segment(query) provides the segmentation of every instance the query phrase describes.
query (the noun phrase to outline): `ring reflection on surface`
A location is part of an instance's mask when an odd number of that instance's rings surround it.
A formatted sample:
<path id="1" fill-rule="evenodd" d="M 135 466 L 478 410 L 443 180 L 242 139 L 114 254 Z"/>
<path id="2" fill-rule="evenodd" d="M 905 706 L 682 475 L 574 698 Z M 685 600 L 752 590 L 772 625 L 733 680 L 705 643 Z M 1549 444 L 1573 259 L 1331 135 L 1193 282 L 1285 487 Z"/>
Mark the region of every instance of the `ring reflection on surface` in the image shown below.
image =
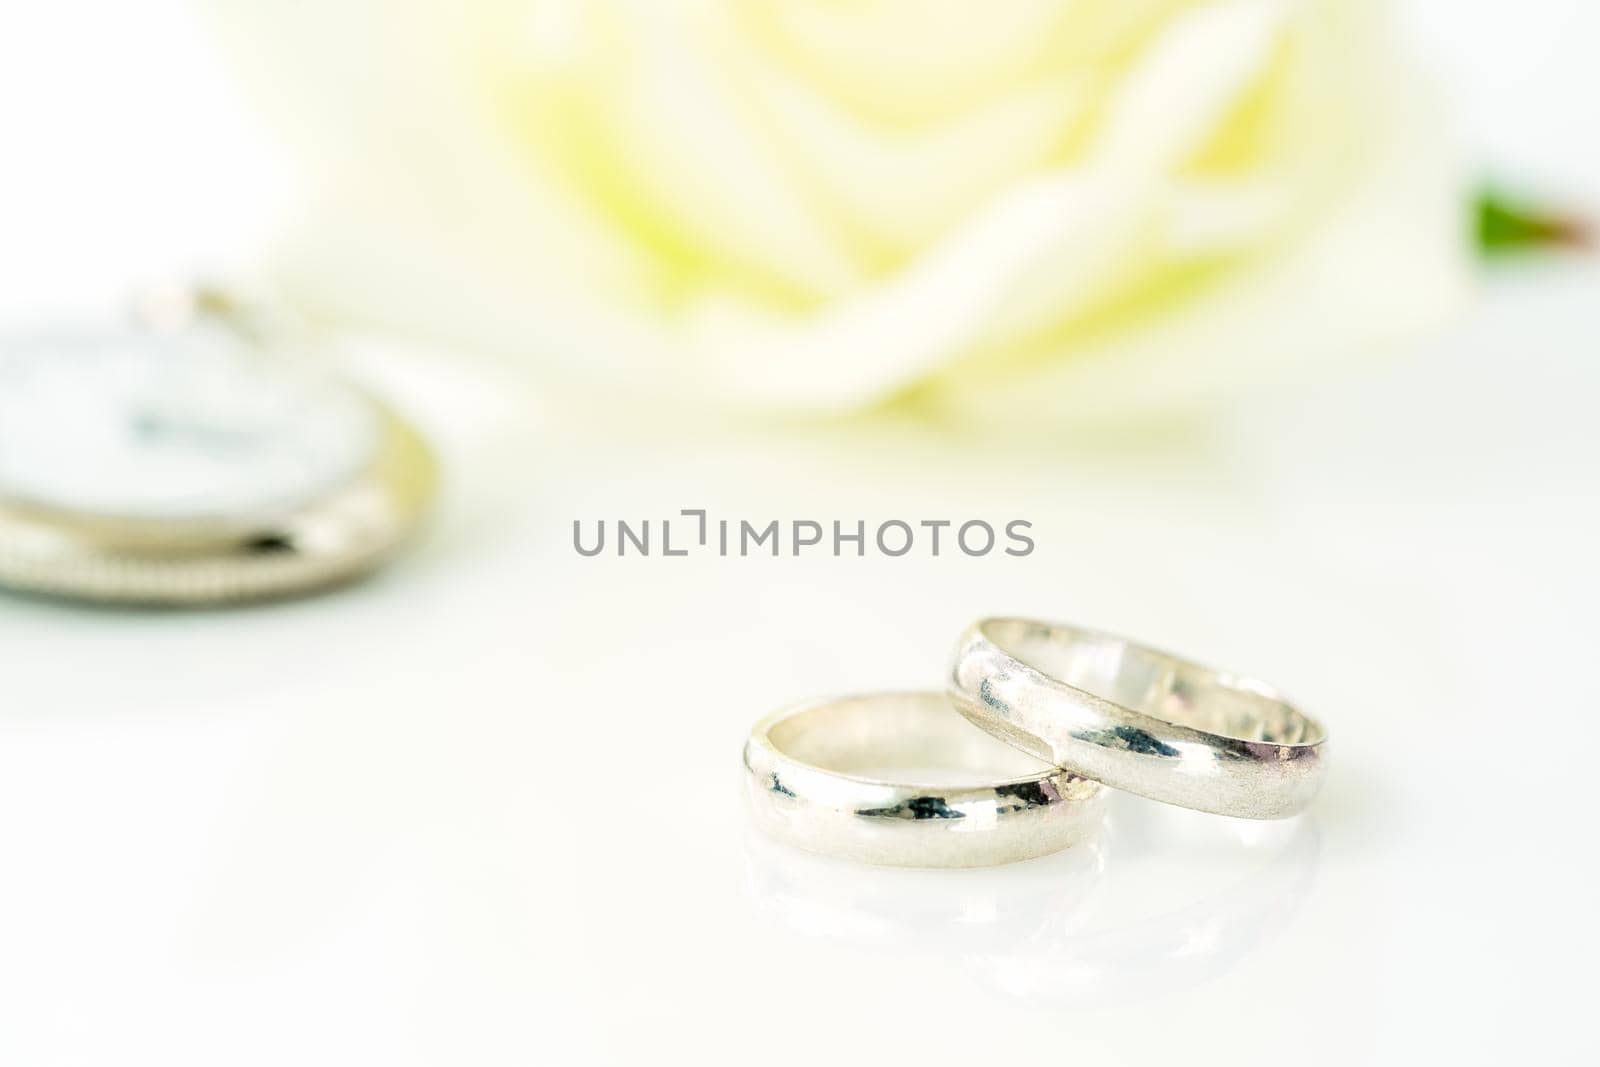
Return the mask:
<path id="1" fill-rule="evenodd" d="M 1091 840 L 1057 855 L 997 869 L 957 873 L 869 868 L 804 853 L 749 835 L 745 850 L 747 887 L 758 915 L 794 934 L 854 949 L 884 950 L 948 962 L 1009 1001 L 1054 1011 L 1093 1008 L 1142 1000 L 1206 983 L 1266 946 L 1292 921 L 1315 882 L 1321 839 L 1316 823 L 1306 817 L 1270 823 L 1221 819 L 1124 796 L 1111 798 L 1105 829 Z"/>

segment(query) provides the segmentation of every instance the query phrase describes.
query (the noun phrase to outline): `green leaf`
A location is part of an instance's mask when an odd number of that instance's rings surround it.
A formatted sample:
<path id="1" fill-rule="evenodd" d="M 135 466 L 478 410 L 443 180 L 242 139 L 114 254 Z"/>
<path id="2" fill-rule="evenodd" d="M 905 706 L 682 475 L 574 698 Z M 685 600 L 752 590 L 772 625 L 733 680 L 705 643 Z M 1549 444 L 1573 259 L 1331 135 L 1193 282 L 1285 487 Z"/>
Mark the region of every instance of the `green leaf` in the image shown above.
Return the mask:
<path id="1" fill-rule="evenodd" d="M 1474 207 L 1478 246 L 1484 255 L 1494 257 L 1554 247 L 1576 248 L 1590 246 L 1593 234 L 1587 221 L 1579 217 L 1534 207 L 1512 199 L 1492 188 L 1478 193 Z"/>

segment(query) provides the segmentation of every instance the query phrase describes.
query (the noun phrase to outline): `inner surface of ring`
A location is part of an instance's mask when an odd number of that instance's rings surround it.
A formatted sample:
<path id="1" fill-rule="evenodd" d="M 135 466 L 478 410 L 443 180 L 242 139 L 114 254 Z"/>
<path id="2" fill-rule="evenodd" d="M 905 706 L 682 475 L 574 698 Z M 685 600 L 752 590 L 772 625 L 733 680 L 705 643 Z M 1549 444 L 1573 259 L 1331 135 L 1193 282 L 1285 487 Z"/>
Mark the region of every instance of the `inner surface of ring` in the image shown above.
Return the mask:
<path id="1" fill-rule="evenodd" d="M 1008 619 L 987 621 L 981 628 L 985 637 L 1017 660 L 1050 677 L 1113 703 L 1166 721 L 1234 739 L 1290 745 L 1316 743 L 1324 738 L 1320 727 L 1264 686 L 1131 643 L 1121 638 L 1071 627 Z"/>
<path id="2" fill-rule="evenodd" d="M 1052 767 L 996 739 L 964 719 L 941 693 L 904 693 L 853 697 L 803 708 L 773 725 L 767 734 L 773 746 L 789 758 L 831 772 L 874 781 L 945 787 L 981 787 L 1005 781 L 1053 773 Z"/>

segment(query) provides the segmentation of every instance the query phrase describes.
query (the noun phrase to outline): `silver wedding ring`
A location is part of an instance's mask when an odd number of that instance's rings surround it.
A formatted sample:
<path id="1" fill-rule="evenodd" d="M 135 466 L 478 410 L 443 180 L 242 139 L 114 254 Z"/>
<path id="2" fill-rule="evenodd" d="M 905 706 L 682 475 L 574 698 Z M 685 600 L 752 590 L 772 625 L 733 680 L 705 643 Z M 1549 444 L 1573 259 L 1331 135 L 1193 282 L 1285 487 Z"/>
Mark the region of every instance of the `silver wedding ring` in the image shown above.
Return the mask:
<path id="1" fill-rule="evenodd" d="M 1198 811 L 1255 819 L 1287 818 L 1303 810 L 1319 790 L 1324 772 L 1325 729 L 1263 683 L 1212 669 L 1120 637 L 1082 628 L 1015 618 L 991 618 L 970 625 L 957 646 L 945 693 L 891 693 L 814 702 L 788 708 L 756 724 L 744 749 L 746 783 L 756 822 L 766 833 L 801 848 L 883 865 L 933 867 L 985 866 L 1046 855 L 1090 836 L 1099 823 L 1105 786 Z"/>
<path id="2" fill-rule="evenodd" d="M 1283 818 L 1303 810 L 1321 787 L 1325 729 L 1263 683 L 1211 669 L 1119 637 L 1081 628 L 1012 618 L 982 620 L 968 628 L 955 653 L 950 682 L 951 697 L 966 718 L 1024 751 L 1112 787 L 1171 804 L 1219 814 L 1251 818 Z"/>
<path id="3" fill-rule="evenodd" d="M 756 824 L 770 835 L 804 849 L 882 865 L 924 867 L 969 867 L 1004 863 L 1054 853 L 1093 833 L 1099 823 L 1103 791 L 1097 784 L 1071 772 L 1043 763 L 971 726 L 939 691 L 878 694 L 812 702 L 782 710 L 756 724 L 743 751 L 746 785 Z"/>

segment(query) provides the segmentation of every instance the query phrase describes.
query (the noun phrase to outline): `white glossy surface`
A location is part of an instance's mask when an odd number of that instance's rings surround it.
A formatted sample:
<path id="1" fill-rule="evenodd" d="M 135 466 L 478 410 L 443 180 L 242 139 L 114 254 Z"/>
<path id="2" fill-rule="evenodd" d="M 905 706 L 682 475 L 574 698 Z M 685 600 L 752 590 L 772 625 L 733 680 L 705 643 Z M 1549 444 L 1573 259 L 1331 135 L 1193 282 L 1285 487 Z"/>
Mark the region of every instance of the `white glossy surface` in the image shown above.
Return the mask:
<path id="1" fill-rule="evenodd" d="M 935 460 L 902 441 L 630 443 L 535 429 L 512 391 L 388 361 L 390 382 L 443 446 L 452 493 L 431 543 L 372 584 L 319 600 L 213 615 L 135 615 L 1 599 L 0 888 L 0 1044 L 9 1062 L 231 1062 L 604 1062 L 659 1053 L 803 1063 L 1005 1061 L 1071 1054 L 1107 1062 L 1224 1062 L 1238 1048 L 1293 1064 L 1516 1056 L 1546 1061 L 1585 1042 L 1583 962 L 1594 954 L 1591 754 L 1600 737 L 1584 666 L 1594 658 L 1600 495 L 1594 492 L 1600 273 L 1570 270 L 1500 277 L 1474 319 L 1425 354 L 1364 368 L 1309 397 L 1239 411 L 1227 438 L 1201 429 L 1164 442 Z M 936 679 L 960 624 L 989 610 L 1079 617 L 1278 679 L 1327 722 L 1334 744 L 1327 787 L 1308 816 L 1279 826 L 1229 822 L 1118 796 L 1101 847 L 1000 870 L 882 873 L 752 843 L 739 800 L 739 747 L 753 718 L 787 699 Z M 570 518 L 708 507 L 726 514 L 884 515 L 895 514 L 1029 514 L 1041 547 L 1028 559 L 579 559 L 570 548 Z M 1014 462 L 998 490 L 985 472 Z"/>

